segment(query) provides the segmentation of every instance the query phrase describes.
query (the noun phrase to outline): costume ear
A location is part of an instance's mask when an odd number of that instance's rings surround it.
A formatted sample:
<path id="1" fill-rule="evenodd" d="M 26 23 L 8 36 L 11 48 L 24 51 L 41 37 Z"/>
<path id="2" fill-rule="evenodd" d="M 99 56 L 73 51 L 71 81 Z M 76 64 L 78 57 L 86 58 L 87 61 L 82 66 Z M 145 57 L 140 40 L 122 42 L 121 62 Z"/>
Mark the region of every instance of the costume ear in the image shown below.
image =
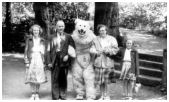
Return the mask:
<path id="1" fill-rule="evenodd" d="M 75 25 L 79 22 L 83 20 L 80 19 L 75 19 Z"/>
<path id="2" fill-rule="evenodd" d="M 71 46 L 69 44 L 68 49 L 68 53 L 71 57 L 75 58 L 76 56 L 75 49 Z"/>

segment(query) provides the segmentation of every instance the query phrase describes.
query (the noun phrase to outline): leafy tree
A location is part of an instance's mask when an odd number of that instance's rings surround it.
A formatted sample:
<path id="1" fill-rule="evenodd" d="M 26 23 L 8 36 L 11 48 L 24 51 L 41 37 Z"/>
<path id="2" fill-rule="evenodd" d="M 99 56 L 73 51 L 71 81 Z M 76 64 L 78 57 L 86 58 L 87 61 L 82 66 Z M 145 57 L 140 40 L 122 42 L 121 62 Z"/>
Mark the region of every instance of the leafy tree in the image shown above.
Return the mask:
<path id="1" fill-rule="evenodd" d="M 6 20 L 5 18 L 6 30 L 7 32 L 5 33 L 10 34 L 11 28 L 11 7 L 10 9 L 11 3 L 10 2 L 6 2 Z"/>
<path id="2" fill-rule="evenodd" d="M 108 28 L 109 29 L 108 33 L 116 38 L 118 42 L 119 46 L 122 46 L 122 37 L 120 36 L 119 27 L 119 11 L 118 2 L 96 2 L 95 5 L 95 17 L 94 21 L 95 25 L 94 23 L 95 34 L 99 35 L 98 34 L 97 29 L 97 25 L 100 24 L 105 24 Z"/>
<path id="3" fill-rule="evenodd" d="M 148 25 L 153 26 L 155 22 L 159 21 L 161 17 L 163 17 L 167 9 L 167 3 L 165 2 L 135 2 L 137 3 L 131 2 L 133 3 L 129 2 L 121 2 L 123 3 L 119 3 L 120 13 L 120 25 L 125 26 L 123 27 L 134 28 L 140 25 L 143 26 L 144 26 Z M 132 25 L 133 25 L 133 27 L 129 27 Z M 141 30 L 143 29 L 141 26 Z M 135 22 L 132 22 L 133 21 Z"/>
<path id="4" fill-rule="evenodd" d="M 39 3 L 35 2 L 33 6 L 33 8 L 35 12 L 35 21 L 42 26 L 45 32 L 44 36 L 45 34 L 46 36 L 44 37 L 51 36 L 49 35 L 53 33 L 53 30 L 56 24 L 56 21 L 60 19 L 64 20 L 66 27 L 65 31 L 68 31 L 66 32 L 71 33 L 73 31 L 74 27 L 74 22 L 75 18 L 85 19 L 89 19 L 87 11 L 88 9 L 87 3 L 83 2 L 79 2 L 75 3 L 75 2 L 70 3 L 66 2 L 57 2 L 53 3 L 49 2 L 50 3 L 46 2 Z"/>

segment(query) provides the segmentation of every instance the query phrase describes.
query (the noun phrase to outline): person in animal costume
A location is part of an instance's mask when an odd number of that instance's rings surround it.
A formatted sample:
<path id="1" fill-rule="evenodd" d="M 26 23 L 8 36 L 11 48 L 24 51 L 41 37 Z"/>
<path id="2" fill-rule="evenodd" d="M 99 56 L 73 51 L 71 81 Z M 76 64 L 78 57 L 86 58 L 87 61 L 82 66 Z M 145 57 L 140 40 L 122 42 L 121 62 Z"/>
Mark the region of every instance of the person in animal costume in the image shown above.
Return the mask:
<path id="1" fill-rule="evenodd" d="M 90 30 L 90 26 L 87 21 L 80 20 L 76 20 L 75 23 L 76 23 L 74 33 L 73 31 L 72 37 L 74 41 L 76 50 L 75 48 L 74 50 L 73 47 L 69 46 L 69 48 L 68 53 L 74 57 L 74 59 L 72 63 L 72 70 L 73 82 L 74 88 L 77 94 L 76 99 L 79 100 L 83 100 L 86 95 L 86 97 L 87 100 L 93 100 L 96 98 L 96 94 L 94 82 L 94 77 L 95 79 L 93 64 L 94 56 L 91 55 L 89 51 L 92 44 L 93 39 L 96 37 L 92 31 Z"/>

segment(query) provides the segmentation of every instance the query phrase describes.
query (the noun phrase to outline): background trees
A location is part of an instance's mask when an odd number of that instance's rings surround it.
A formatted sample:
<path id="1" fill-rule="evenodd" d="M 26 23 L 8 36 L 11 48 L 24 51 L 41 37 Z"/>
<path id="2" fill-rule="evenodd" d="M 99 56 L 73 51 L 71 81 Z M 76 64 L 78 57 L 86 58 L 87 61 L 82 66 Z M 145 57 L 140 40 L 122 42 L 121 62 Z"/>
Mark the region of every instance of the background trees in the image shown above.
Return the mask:
<path id="1" fill-rule="evenodd" d="M 142 30 L 148 31 L 153 34 L 165 37 L 167 37 L 167 31 L 166 33 L 167 25 L 166 19 L 167 17 L 167 2 L 141 2 L 137 3 L 131 2 L 120 2 L 119 4 L 120 22 L 120 26 L 131 29 Z"/>
<path id="2" fill-rule="evenodd" d="M 18 3 L 12 2 L 3 2 L 2 8 L 3 10 L 3 35 L 3 39 L 2 43 L 3 47 L 3 51 L 8 51 L 23 52 L 25 38 L 29 36 L 29 32 L 28 32 L 31 25 L 36 24 L 40 24 L 43 29 L 44 33 L 43 33 L 42 37 L 46 38 L 51 34 L 53 34 L 53 30 L 57 20 L 60 19 L 64 20 L 66 27 L 65 32 L 70 33 L 74 30 L 74 20 L 77 18 L 88 20 L 92 18 L 88 11 L 89 6 L 93 5 L 94 3 L 93 4 L 85 2 L 76 2 L 78 3 L 72 2 L 53 2 L 55 3 L 49 2 L 50 3 L 44 2 L 37 2 L 33 3 L 27 2 L 16 2 Z M 4 31 L 9 31 L 9 33 L 8 33 Z M 7 29 L 11 28 L 11 30 Z"/>
<path id="3" fill-rule="evenodd" d="M 108 2 L 100 2 L 102 3 L 96 2 L 97 3 L 89 2 L 37 2 L 33 3 L 29 2 L 2 2 L 2 24 L 3 30 L 2 35 L 3 39 L 2 44 L 3 51 L 16 51 L 23 52 L 25 38 L 29 35 L 29 30 L 30 26 L 36 23 L 37 24 L 41 25 L 44 31 L 43 37 L 46 38 L 52 34 L 53 34 L 53 30 L 57 20 L 59 19 L 63 19 L 66 25 L 65 32 L 70 33 L 74 30 L 74 20 L 77 18 L 86 20 L 90 20 L 91 22 L 95 22 L 94 26 L 95 28 L 94 32 L 97 36 L 96 27 L 99 23 L 103 23 L 109 27 L 109 34 L 116 37 L 120 43 L 120 36 L 119 27 L 124 27 L 129 29 L 144 30 L 156 35 L 164 37 L 167 37 L 167 3 L 165 2 Z"/>
<path id="4" fill-rule="evenodd" d="M 117 39 L 119 45 L 122 46 L 122 37 L 120 36 L 119 27 L 119 11 L 118 2 L 96 2 L 95 5 L 95 16 L 94 23 L 95 27 L 94 25 L 95 34 L 98 34 L 97 29 L 97 25 L 100 24 L 105 24 L 108 28 L 109 29 L 108 33 L 113 36 Z"/>

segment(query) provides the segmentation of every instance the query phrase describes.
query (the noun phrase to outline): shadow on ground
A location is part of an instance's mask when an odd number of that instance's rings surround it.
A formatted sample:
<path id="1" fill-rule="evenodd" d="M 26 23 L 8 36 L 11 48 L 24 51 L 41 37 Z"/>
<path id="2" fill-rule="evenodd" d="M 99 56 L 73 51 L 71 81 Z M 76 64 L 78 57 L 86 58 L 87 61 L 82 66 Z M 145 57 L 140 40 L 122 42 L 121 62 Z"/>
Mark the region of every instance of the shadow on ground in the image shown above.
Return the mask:
<path id="1" fill-rule="evenodd" d="M 31 93 L 29 85 L 24 83 L 25 77 L 25 67 L 23 61 L 23 54 L 17 54 L 3 53 L 2 56 L 2 99 L 5 100 L 29 100 Z M 142 85 L 142 87 L 139 93 L 135 95 L 135 99 L 140 100 L 147 100 L 152 99 L 150 100 L 155 100 L 159 99 L 165 95 L 161 94 L 159 90 L 160 89 L 159 85 L 158 87 L 151 87 Z M 48 70 L 47 72 L 48 82 L 44 84 L 41 85 L 40 90 L 40 96 L 41 100 L 51 100 L 51 82 L 50 71 Z M 113 84 L 110 85 L 110 90 L 111 100 L 120 100 L 123 98 L 122 91 L 122 82 L 118 80 L 117 79 L 117 83 Z M 69 72 L 68 79 L 68 94 L 67 99 L 70 100 L 75 100 L 75 96 L 76 96 L 75 92 L 73 88 L 72 80 L 72 76 Z M 97 100 L 100 96 L 100 94 L 98 90 L 97 95 Z M 165 100 L 165 98 L 162 99 Z"/>

